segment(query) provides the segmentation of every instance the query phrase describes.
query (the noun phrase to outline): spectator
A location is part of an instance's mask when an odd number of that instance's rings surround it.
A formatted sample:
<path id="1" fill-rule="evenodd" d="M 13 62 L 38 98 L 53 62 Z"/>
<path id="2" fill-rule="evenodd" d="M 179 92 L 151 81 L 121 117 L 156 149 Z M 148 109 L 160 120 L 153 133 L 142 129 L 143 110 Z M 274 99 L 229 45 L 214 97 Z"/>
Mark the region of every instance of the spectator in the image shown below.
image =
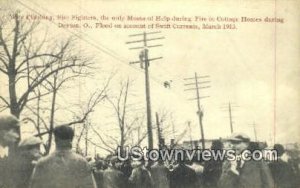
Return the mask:
<path id="1" fill-rule="evenodd" d="M 251 160 L 247 161 L 239 160 L 235 160 L 233 161 L 226 161 L 223 163 L 222 172 L 219 183 L 220 187 L 225 188 L 243 188 L 247 187 L 264 188 L 272 188 L 274 187 L 271 173 L 269 168 L 264 161 L 257 161 Z M 238 159 L 244 150 L 248 149 L 250 142 L 250 138 L 246 135 L 241 133 L 239 134 L 233 134 L 229 140 L 230 140 L 234 150 L 236 151 L 236 159 Z"/>
<path id="2" fill-rule="evenodd" d="M 168 168 L 164 165 L 164 161 L 160 159 L 159 159 L 157 163 L 152 166 L 151 165 L 151 170 L 150 170 L 152 178 L 154 183 L 154 187 L 157 188 L 169 188 L 170 186 L 170 172 Z"/>
<path id="3" fill-rule="evenodd" d="M 40 145 L 42 143 L 41 139 L 32 136 L 23 140 L 19 143 L 19 154 L 16 166 L 16 170 L 14 174 L 15 184 L 16 188 L 27 188 L 29 185 L 30 177 L 33 171 L 34 167 L 37 162 L 38 159 L 41 158 Z"/>
<path id="4" fill-rule="evenodd" d="M 269 164 L 270 169 L 274 180 L 275 187 L 278 188 L 296 188 L 296 176 L 294 173 L 292 168 L 289 164 L 287 160 L 283 157 L 285 153 L 284 147 L 280 144 L 276 144 L 275 143 L 274 148 L 277 152 L 278 158 L 278 160 L 275 160 Z"/>
<path id="5" fill-rule="evenodd" d="M 152 178 L 150 173 L 145 167 L 145 162 L 142 158 L 142 160 L 135 160 L 131 163 L 133 168 L 131 176 L 129 178 L 130 187 L 135 188 L 150 188 L 154 185 L 153 184 Z"/>
<path id="6" fill-rule="evenodd" d="M 204 169 L 203 164 L 200 162 L 201 161 L 196 158 L 198 157 L 194 157 L 192 161 L 192 164 L 190 166 L 195 172 L 197 176 L 196 185 L 196 187 L 201 187 L 203 184 L 203 175 Z"/>
<path id="7" fill-rule="evenodd" d="M 127 179 L 129 178 L 132 172 L 132 168 L 130 160 L 126 160 L 124 161 L 123 162 L 123 163 L 121 167 L 121 171 L 123 172 Z"/>
<path id="8" fill-rule="evenodd" d="M 197 178 L 196 173 L 194 170 L 187 166 L 184 162 L 184 160 L 179 160 L 178 163 L 178 165 L 174 168 L 172 172 L 171 171 L 170 182 L 171 188 L 192 188 L 196 187 Z"/>
<path id="9" fill-rule="evenodd" d="M 105 170 L 103 174 L 104 187 L 107 188 L 124 188 L 128 187 L 127 184 L 127 180 L 125 176 L 120 170 L 120 168 L 122 164 L 122 162 L 118 160 L 119 159 L 115 156 L 113 156 L 110 161 L 110 165 L 109 165 L 108 169 Z"/>
<path id="10" fill-rule="evenodd" d="M 97 186 L 97 188 L 104 188 L 103 177 L 105 166 L 104 161 L 100 159 L 98 159 L 97 161 L 96 159 L 96 164 L 95 168 L 93 172 L 94 172 L 95 179 Z"/>
<path id="11" fill-rule="evenodd" d="M 59 126 L 54 129 L 54 133 L 56 146 L 56 151 L 48 156 L 39 160 L 34 170 L 32 177 L 31 184 L 31 188 L 93 188 L 97 188 L 93 177 L 92 172 L 88 163 L 85 159 L 71 150 L 72 146 L 72 141 L 74 136 L 74 132 L 71 127 L 65 126 Z"/>
<path id="12" fill-rule="evenodd" d="M 210 188 L 216 188 L 218 184 L 218 182 L 222 172 L 222 160 L 218 159 L 220 160 L 210 160 L 205 162 L 204 166 L 203 179 L 203 183 L 205 187 Z M 223 147 L 223 145 L 221 141 L 217 140 L 212 143 L 211 150 L 214 152 L 222 151 Z"/>
<path id="13" fill-rule="evenodd" d="M 15 179 L 14 180 L 13 176 L 16 170 L 15 157 L 11 157 L 9 154 L 9 148 L 14 146 L 18 142 L 19 138 L 20 137 L 18 133 L 19 125 L 19 121 L 15 116 L 11 115 L 7 115 L 3 116 L 0 116 L 0 173 L 0 187 L 13 187 Z"/>

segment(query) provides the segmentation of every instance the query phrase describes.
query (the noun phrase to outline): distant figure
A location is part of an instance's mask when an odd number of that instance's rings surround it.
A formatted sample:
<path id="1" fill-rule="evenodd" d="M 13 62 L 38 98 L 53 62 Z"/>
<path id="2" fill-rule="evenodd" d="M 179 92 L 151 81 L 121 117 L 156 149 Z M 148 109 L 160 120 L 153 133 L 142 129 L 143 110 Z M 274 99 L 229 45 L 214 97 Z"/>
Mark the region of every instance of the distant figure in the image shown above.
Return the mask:
<path id="1" fill-rule="evenodd" d="M 164 165 L 164 161 L 160 159 L 159 159 L 157 163 L 152 166 L 150 170 L 152 178 L 154 183 L 154 187 L 157 188 L 169 188 L 170 186 L 170 172 L 168 168 Z"/>
<path id="2" fill-rule="evenodd" d="M 104 161 L 103 161 L 99 159 L 97 160 L 96 161 L 95 167 L 93 171 L 95 179 L 97 186 L 97 188 L 104 188 L 103 180 L 104 168 Z"/>
<path id="3" fill-rule="evenodd" d="M 8 157 L 8 148 L 17 142 L 20 136 L 19 135 L 17 131 L 19 128 L 19 121 L 15 116 L 11 115 L 7 115 L 5 116 L 0 116 L 0 159 L 2 159 L 6 157 Z"/>
<path id="4" fill-rule="evenodd" d="M 54 129 L 54 133 L 56 146 L 56 151 L 48 156 L 40 159 L 37 163 L 32 176 L 31 184 L 30 188 L 97 188 L 89 165 L 87 161 L 81 156 L 72 151 L 71 152 L 72 145 L 72 141 L 74 136 L 74 132 L 71 127 L 65 126 L 59 126 Z"/>
<path id="5" fill-rule="evenodd" d="M 244 188 L 248 187 L 259 188 L 274 188 L 272 176 L 269 168 L 267 164 L 263 161 L 247 160 L 248 161 L 241 160 L 237 160 L 231 161 L 227 160 L 223 162 L 222 173 L 219 182 L 219 187 L 226 188 Z M 236 158 L 240 158 L 241 155 L 244 150 L 248 149 L 250 142 L 250 138 L 246 135 L 241 133 L 239 134 L 233 134 L 229 139 L 232 145 L 232 149 L 236 150 Z"/>
<path id="6" fill-rule="evenodd" d="M 129 178 L 131 174 L 133 169 L 132 168 L 131 163 L 130 165 L 130 160 L 126 160 L 124 161 L 123 162 L 121 167 L 121 171 L 123 172 L 127 179 Z"/>
<path id="7" fill-rule="evenodd" d="M 218 182 L 222 172 L 222 160 L 208 160 L 210 161 L 205 161 L 204 168 L 203 177 L 203 181 L 204 187 L 211 188 L 216 188 L 218 184 Z M 223 146 L 222 142 L 219 140 L 217 140 L 212 142 L 211 150 L 214 152 L 222 152 Z"/>
<path id="8" fill-rule="evenodd" d="M 283 157 L 285 153 L 284 147 L 280 144 L 275 144 L 273 148 L 277 151 L 278 159 L 270 163 L 269 165 L 274 181 L 275 187 L 278 188 L 295 188 L 299 186 L 296 186 L 296 173 L 295 175 L 292 168 L 289 164 L 287 160 Z"/>
<path id="9" fill-rule="evenodd" d="M 110 161 L 110 165 L 109 165 L 108 169 L 105 170 L 103 174 L 103 180 L 104 188 L 125 188 L 129 187 L 126 185 L 128 184 L 127 180 L 125 176 L 120 170 L 120 168 L 122 164 L 122 162 L 118 160 L 119 159 L 115 156 L 113 156 Z"/>
<path id="10" fill-rule="evenodd" d="M 151 188 L 153 187 L 153 183 L 150 172 L 145 168 L 145 162 L 142 158 L 142 160 L 133 160 L 132 163 L 131 162 L 133 168 L 131 176 L 129 178 L 130 188 Z"/>
<path id="11" fill-rule="evenodd" d="M 9 151 L 8 153 L 10 147 L 16 145 L 20 137 L 18 133 L 19 125 L 19 121 L 15 116 L 11 115 L 6 115 L 4 116 L 0 116 L 0 187 L 11 187 L 13 188 L 15 183 L 14 182 L 15 180 L 13 176 L 15 172 L 16 168 L 15 159 L 9 155 Z"/>
<path id="12" fill-rule="evenodd" d="M 171 173 L 170 180 L 170 187 L 173 188 L 194 188 L 196 187 L 197 179 L 196 172 L 185 164 L 184 160 L 179 160 L 178 163 L 179 163 L 174 169 Z"/>

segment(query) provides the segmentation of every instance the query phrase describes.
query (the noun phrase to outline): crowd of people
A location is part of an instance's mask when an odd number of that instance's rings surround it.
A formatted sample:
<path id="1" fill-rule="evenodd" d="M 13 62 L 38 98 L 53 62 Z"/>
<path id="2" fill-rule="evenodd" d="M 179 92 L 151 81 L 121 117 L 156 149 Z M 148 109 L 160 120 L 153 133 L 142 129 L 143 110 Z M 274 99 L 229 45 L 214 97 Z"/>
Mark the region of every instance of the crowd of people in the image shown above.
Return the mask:
<path id="1" fill-rule="evenodd" d="M 275 188 L 295 188 L 300 187 L 299 177 L 299 155 L 293 158 L 288 157 L 284 147 L 280 144 L 275 144 L 274 147 L 278 153 L 278 160 L 270 161 L 257 161 L 251 160 L 247 161 L 239 160 L 232 161 L 224 160 L 218 160 L 200 161 L 196 159 L 190 160 L 165 161 L 161 159 L 155 162 L 144 160 L 129 160 L 123 161 L 119 160 L 117 156 L 111 155 L 105 158 L 96 157 L 92 160 L 77 153 L 72 150 L 72 142 L 74 135 L 74 130 L 68 126 L 56 126 L 53 131 L 56 146 L 55 151 L 45 156 L 41 155 L 40 146 L 42 143 L 41 139 L 36 137 L 29 137 L 19 141 L 19 122 L 17 118 L 11 115 L 6 116 L 0 116 L 0 188 L 224 188 Z M 253 147 L 248 136 L 244 134 L 236 134 L 229 138 L 230 145 L 238 154 L 247 149 Z M 225 149 L 221 141 L 215 141 L 210 149 L 215 150 Z"/>

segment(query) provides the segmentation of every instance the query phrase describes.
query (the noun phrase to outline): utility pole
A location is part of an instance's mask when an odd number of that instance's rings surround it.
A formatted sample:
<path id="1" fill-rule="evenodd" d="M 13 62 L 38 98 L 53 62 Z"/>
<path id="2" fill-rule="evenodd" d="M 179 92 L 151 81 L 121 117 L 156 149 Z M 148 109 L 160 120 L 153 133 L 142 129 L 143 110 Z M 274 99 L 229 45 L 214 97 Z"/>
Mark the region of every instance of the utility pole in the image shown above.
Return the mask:
<path id="1" fill-rule="evenodd" d="M 191 131 L 191 125 L 190 127 L 191 122 L 189 120 L 188 122 L 189 133 L 190 141 L 190 145 L 192 150 L 193 148 L 192 136 Z"/>
<path id="2" fill-rule="evenodd" d="M 158 113 L 156 111 L 156 120 L 157 130 L 158 142 L 158 146 L 160 150 L 162 147 L 162 137 L 160 124 L 159 117 Z"/>
<path id="3" fill-rule="evenodd" d="M 231 134 L 234 132 L 233 125 L 234 123 L 232 114 L 233 108 L 238 107 L 240 106 L 232 105 L 232 104 L 230 101 L 227 106 L 227 104 L 221 107 L 223 109 L 227 111 L 228 109 L 229 117 L 229 122 Z"/>
<path id="4" fill-rule="evenodd" d="M 205 149 L 205 141 L 203 125 L 202 118 L 203 120 L 203 112 L 201 108 L 200 101 L 202 98 L 206 98 L 210 96 L 204 96 L 200 97 L 200 89 L 210 88 L 210 86 L 207 86 L 199 87 L 200 84 L 205 84 L 211 82 L 209 81 L 205 81 L 199 82 L 199 80 L 197 79 L 209 78 L 209 76 L 198 76 L 196 72 L 195 73 L 195 77 L 193 78 L 186 78 L 183 80 L 187 80 L 194 79 L 195 81 L 195 83 L 189 83 L 184 85 L 187 86 L 191 86 L 189 85 L 195 86 L 195 88 L 191 88 L 185 89 L 185 91 L 190 90 L 196 90 L 196 98 L 190 99 L 191 100 L 197 100 L 197 106 L 198 110 L 197 113 L 199 121 L 201 137 L 202 147 L 202 149 Z"/>
<path id="5" fill-rule="evenodd" d="M 148 147 L 149 149 L 153 149 L 153 135 L 152 130 L 151 109 L 150 89 L 149 76 L 149 70 L 150 62 L 155 60 L 162 59 L 162 57 L 160 57 L 149 59 L 149 52 L 148 48 L 157 47 L 163 46 L 161 45 L 148 45 L 149 41 L 164 39 L 164 37 L 151 38 L 147 38 L 148 35 L 160 33 L 161 32 L 144 32 L 140 34 L 129 35 L 129 37 L 137 37 L 142 36 L 143 38 L 142 40 L 138 40 L 126 42 L 126 44 L 143 43 L 143 47 L 136 47 L 128 48 L 132 50 L 141 49 L 143 49 L 142 50 L 139 55 L 139 61 L 131 62 L 129 63 L 132 64 L 140 64 L 140 67 L 145 70 L 145 85 L 146 99 L 147 119 L 147 123 L 148 143 Z"/>
<path id="6" fill-rule="evenodd" d="M 229 118 L 230 125 L 231 133 L 233 133 L 233 128 L 232 119 L 231 106 L 230 101 L 228 104 Z"/>

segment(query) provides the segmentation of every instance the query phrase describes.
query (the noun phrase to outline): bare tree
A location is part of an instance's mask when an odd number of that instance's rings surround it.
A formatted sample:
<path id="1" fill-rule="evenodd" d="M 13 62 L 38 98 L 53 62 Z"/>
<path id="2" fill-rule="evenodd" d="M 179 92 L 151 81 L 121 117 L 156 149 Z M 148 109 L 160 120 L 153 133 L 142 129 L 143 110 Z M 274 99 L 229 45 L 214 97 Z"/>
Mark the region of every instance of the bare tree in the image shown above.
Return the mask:
<path id="1" fill-rule="evenodd" d="M 0 72 L 6 76 L 8 81 L 8 97 L 1 96 L 0 98 L 2 102 L 2 109 L 9 108 L 11 113 L 12 114 L 19 118 L 22 111 L 29 102 L 38 98 L 32 94 L 40 86 L 45 84 L 51 77 L 59 74 L 63 71 L 76 72 L 82 69 L 82 67 L 89 67 L 92 63 L 87 59 L 79 56 L 75 49 L 74 40 L 70 39 L 63 41 L 50 40 L 47 36 L 47 31 L 42 40 L 34 36 L 38 35 L 35 31 L 38 27 L 39 23 L 35 22 L 31 23 L 25 22 L 19 17 L 18 12 L 12 16 L 10 20 L 1 21 L 0 26 Z M 52 91 L 44 90 L 38 97 L 44 96 L 54 92 Z M 22 87 L 26 83 L 26 88 Z"/>
<path id="2" fill-rule="evenodd" d="M 57 125 L 58 126 L 64 125 L 69 126 L 77 124 L 84 124 L 90 114 L 91 113 L 92 113 L 95 107 L 106 98 L 106 94 L 111 78 L 112 80 L 112 75 L 111 77 L 109 77 L 104 85 L 101 89 L 99 89 L 93 93 L 91 95 L 88 100 L 87 104 L 82 105 L 78 106 L 81 112 L 80 113 L 76 112 L 73 112 L 73 117 L 74 115 L 75 119 L 69 122 L 67 122 Z M 51 125 L 53 126 L 49 128 L 45 131 L 34 135 L 37 136 L 50 135 L 53 131 L 54 125 Z M 54 121 L 52 120 L 51 119 L 52 117 L 50 116 L 50 121 Z M 84 125 L 82 129 L 83 131 L 84 129 Z M 51 113 L 52 111 L 53 107 L 52 109 L 51 107 Z"/>
<path id="3" fill-rule="evenodd" d="M 122 151 L 124 150 L 124 146 L 126 141 L 126 137 L 128 136 L 128 132 L 131 128 L 131 126 L 127 124 L 126 125 L 127 111 L 128 96 L 129 88 L 129 79 L 127 79 L 126 83 L 122 83 L 121 86 L 121 88 L 117 97 L 115 101 L 113 101 L 112 97 L 107 96 L 107 101 L 110 103 L 113 108 L 115 112 L 118 124 L 119 131 L 120 135 L 120 139 L 117 143 L 120 147 L 121 152 Z M 110 138 L 113 139 L 113 137 Z"/>
<path id="4" fill-rule="evenodd" d="M 120 89 L 117 94 L 113 95 L 106 94 L 106 99 L 112 108 L 113 112 L 115 118 L 117 122 L 116 123 L 118 131 L 118 135 L 114 136 L 103 133 L 100 134 L 92 125 L 92 129 L 105 149 L 103 149 L 111 153 L 115 153 L 119 145 L 120 151 L 124 151 L 124 147 L 129 144 L 139 145 L 147 136 L 147 132 L 143 130 L 144 116 L 140 117 L 130 110 L 131 105 L 129 104 L 130 88 L 131 83 L 129 79 L 128 79 L 120 84 Z M 142 135 L 138 136 L 139 137 L 136 142 L 132 140 L 133 134 L 141 131 L 142 129 L 143 131 Z"/>
<path id="5" fill-rule="evenodd" d="M 172 112 L 171 112 L 165 108 L 161 108 L 163 109 L 160 109 L 158 113 L 159 117 L 160 130 L 163 137 L 169 137 L 171 135 L 173 131 L 171 130 L 170 129 L 172 125 L 173 122 L 172 117 Z"/>

